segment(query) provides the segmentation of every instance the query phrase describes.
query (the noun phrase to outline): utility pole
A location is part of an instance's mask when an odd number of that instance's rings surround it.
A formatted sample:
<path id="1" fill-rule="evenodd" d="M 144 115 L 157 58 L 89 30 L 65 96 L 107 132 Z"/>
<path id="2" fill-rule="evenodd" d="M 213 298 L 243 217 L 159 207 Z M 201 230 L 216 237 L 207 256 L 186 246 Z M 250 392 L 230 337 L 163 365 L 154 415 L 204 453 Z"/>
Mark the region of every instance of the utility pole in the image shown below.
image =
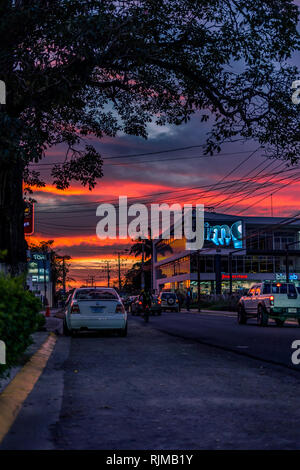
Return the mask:
<path id="1" fill-rule="evenodd" d="M 232 295 L 232 252 L 230 252 L 229 255 L 229 260 L 228 258 L 229 264 L 229 294 Z"/>
<path id="2" fill-rule="evenodd" d="M 119 291 L 120 293 L 122 289 L 122 285 L 121 268 L 121 255 L 123 255 L 127 254 L 129 250 L 127 249 L 125 249 L 121 251 L 117 251 L 113 253 L 117 254 L 118 260 L 118 277 Z"/>
<path id="3" fill-rule="evenodd" d="M 64 255 L 62 256 L 58 255 L 57 258 L 58 259 L 62 260 L 62 278 L 63 290 L 63 294 L 67 293 L 66 292 L 66 273 L 67 269 L 66 267 L 65 260 L 69 260 L 71 257 L 68 255 Z"/>
<path id="4" fill-rule="evenodd" d="M 286 244 L 286 283 L 290 282 L 289 281 L 289 244 Z"/>
<path id="5" fill-rule="evenodd" d="M 272 192 L 270 196 L 271 208 L 271 217 L 273 217 L 273 196 Z"/>
<path id="6" fill-rule="evenodd" d="M 44 306 L 46 306 L 48 305 L 47 292 L 46 272 L 46 258 L 47 254 L 45 252 L 43 255 L 43 271 L 44 289 Z"/>
<path id="7" fill-rule="evenodd" d="M 198 312 L 201 312 L 201 282 L 200 275 L 201 277 L 200 270 L 201 272 L 200 259 L 200 250 L 198 250 L 197 253 L 197 277 L 198 295 Z"/>
<path id="8" fill-rule="evenodd" d="M 295 245 L 300 243 L 300 241 L 294 241 L 296 242 L 292 242 L 285 245 L 286 251 L 286 281 L 288 284 L 289 280 L 289 246 Z"/>
<path id="9" fill-rule="evenodd" d="M 110 268 L 109 261 L 106 262 L 107 270 L 107 282 L 109 288 L 110 286 Z"/>
<path id="10" fill-rule="evenodd" d="M 145 284 L 144 267 L 144 240 L 142 240 L 142 254 L 141 271 L 141 290 L 144 290 L 145 288 Z"/>
<path id="11" fill-rule="evenodd" d="M 118 253 L 118 273 L 119 289 L 119 294 L 121 291 L 122 286 L 121 283 L 121 274 L 120 259 L 120 253 Z"/>
<path id="12" fill-rule="evenodd" d="M 148 229 L 149 233 L 149 237 L 151 244 L 151 263 L 150 280 L 150 284 L 151 294 L 153 291 L 153 286 L 154 288 L 153 281 L 153 276 L 154 262 L 153 257 L 154 253 L 153 244 L 152 231 L 150 226 Z"/>
<path id="13" fill-rule="evenodd" d="M 63 257 L 63 291 L 65 295 L 66 289 L 66 272 L 65 261 L 65 257 Z"/>
<path id="14" fill-rule="evenodd" d="M 216 288 L 216 295 L 220 295 L 221 293 L 221 251 L 220 247 L 217 247 L 215 257 L 215 270 Z"/>

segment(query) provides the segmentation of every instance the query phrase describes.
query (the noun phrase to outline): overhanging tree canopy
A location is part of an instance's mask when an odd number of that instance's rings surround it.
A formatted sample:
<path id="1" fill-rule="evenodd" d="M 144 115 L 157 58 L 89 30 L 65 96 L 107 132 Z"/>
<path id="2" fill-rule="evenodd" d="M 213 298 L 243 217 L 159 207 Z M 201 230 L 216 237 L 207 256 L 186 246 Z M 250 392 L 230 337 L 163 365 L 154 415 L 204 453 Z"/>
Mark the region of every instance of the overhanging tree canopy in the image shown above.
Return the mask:
<path id="1" fill-rule="evenodd" d="M 207 140 L 206 152 L 219 151 L 221 143 L 238 138 L 254 139 L 264 145 L 266 154 L 296 162 L 299 154 L 299 108 L 291 101 L 291 83 L 299 77 L 297 68 L 287 62 L 295 50 L 299 49 L 299 37 L 297 33 L 298 11 L 292 0 L 171 0 L 118 1 L 106 0 L 18 0 L 0 2 L 0 77 L 7 85 L 7 104 L 0 107 L 0 249 L 8 249 L 7 261 L 13 266 L 25 260 L 23 230 L 22 179 L 37 182 L 39 175 L 28 171 L 29 162 L 38 162 L 50 146 L 66 144 L 66 163 L 52 168 L 53 182 L 59 189 L 67 188 L 72 180 L 77 180 L 91 189 L 102 175 L 102 158 L 93 146 L 81 140 L 90 134 L 100 139 L 105 135 L 114 136 L 119 132 L 146 137 L 148 123 L 154 120 L 158 125 L 184 123 L 197 111 L 203 120 L 212 119 L 212 130 Z"/>

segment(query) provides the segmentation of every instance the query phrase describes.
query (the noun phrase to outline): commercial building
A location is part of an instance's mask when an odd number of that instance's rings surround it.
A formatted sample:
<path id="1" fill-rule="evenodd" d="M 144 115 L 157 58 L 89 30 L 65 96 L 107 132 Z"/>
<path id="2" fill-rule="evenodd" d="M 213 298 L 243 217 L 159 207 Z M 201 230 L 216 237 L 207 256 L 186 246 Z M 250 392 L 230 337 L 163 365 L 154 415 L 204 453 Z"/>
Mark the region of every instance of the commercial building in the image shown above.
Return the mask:
<path id="1" fill-rule="evenodd" d="M 204 212 L 204 247 L 198 252 L 185 250 L 186 238 L 178 239 L 159 240 L 154 243 L 153 264 L 153 287 L 158 291 L 162 290 L 191 288 L 196 294 L 199 281 L 201 293 L 219 293 L 229 291 L 232 283 L 232 291 L 247 289 L 254 283 L 266 280 L 285 280 L 286 276 L 287 264 L 289 277 L 300 284 L 300 220 L 269 217 L 244 217 L 218 213 Z"/>
<path id="2" fill-rule="evenodd" d="M 46 296 L 49 307 L 53 307 L 53 288 L 51 276 L 50 257 L 50 253 L 39 253 L 28 250 L 27 252 L 28 260 L 28 265 L 27 284 L 29 288 L 35 295 L 41 299 L 43 304 Z"/>

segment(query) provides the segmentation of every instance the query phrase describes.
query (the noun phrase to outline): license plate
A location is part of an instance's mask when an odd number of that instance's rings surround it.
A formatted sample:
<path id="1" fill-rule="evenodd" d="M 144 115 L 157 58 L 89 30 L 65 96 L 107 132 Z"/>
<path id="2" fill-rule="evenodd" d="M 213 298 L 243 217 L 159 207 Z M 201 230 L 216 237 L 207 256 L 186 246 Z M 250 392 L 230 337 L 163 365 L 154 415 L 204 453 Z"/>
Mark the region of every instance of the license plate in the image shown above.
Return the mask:
<path id="1" fill-rule="evenodd" d="M 297 313 L 297 308 L 289 308 L 288 311 L 290 313 Z"/>
<path id="2" fill-rule="evenodd" d="M 105 307 L 103 306 L 97 306 L 95 307 L 90 307 L 93 314 L 94 313 L 102 313 Z"/>

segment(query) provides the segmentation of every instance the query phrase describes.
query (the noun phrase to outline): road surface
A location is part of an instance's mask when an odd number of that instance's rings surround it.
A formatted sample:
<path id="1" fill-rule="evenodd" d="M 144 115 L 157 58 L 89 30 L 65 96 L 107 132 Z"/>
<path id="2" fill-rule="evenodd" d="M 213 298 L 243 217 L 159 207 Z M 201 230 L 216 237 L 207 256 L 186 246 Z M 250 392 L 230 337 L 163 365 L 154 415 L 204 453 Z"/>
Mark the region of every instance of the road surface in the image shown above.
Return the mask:
<path id="1" fill-rule="evenodd" d="M 274 328 L 261 328 L 254 326 L 237 326 L 234 315 L 216 314 L 168 313 L 156 318 L 151 317 L 148 325 L 142 319 L 129 317 L 129 337 L 123 338 L 110 334 L 83 334 L 75 338 L 59 337 L 54 351 L 43 373 L 29 396 L 16 420 L 0 446 L 1 450 L 45 449 L 52 450 L 97 449 L 115 450 L 134 449 L 166 450 L 175 449 L 299 449 L 300 437 L 300 419 L 299 398 L 300 375 L 298 370 L 289 369 L 290 341 L 300 336 L 299 327 Z M 284 367 L 268 362 L 270 360 L 284 363 Z M 243 354 L 255 355 L 262 360 L 250 358 Z"/>
<path id="2" fill-rule="evenodd" d="M 227 312 L 191 313 L 185 311 L 178 313 L 164 312 L 161 317 L 150 317 L 151 326 L 161 331 L 183 338 L 192 339 L 203 344 L 212 345 L 241 354 L 260 359 L 268 362 L 292 367 L 300 371 L 300 366 L 294 366 L 291 360 L 292 350 L 291 345 L 294 340 L 300 339 L 300 329 L 298 323 L 294 321 L 287 321 L 283 327 L 276 326 L 275 322 L 270 319 L 268 327 L 258 327 L 255 319 L 248 320 L 247 325 L 238 325 L 236 319 L 236 313 Z M 133 317 L 138 321 L 143 322 L 144 320 L 140 317 Z"/>

